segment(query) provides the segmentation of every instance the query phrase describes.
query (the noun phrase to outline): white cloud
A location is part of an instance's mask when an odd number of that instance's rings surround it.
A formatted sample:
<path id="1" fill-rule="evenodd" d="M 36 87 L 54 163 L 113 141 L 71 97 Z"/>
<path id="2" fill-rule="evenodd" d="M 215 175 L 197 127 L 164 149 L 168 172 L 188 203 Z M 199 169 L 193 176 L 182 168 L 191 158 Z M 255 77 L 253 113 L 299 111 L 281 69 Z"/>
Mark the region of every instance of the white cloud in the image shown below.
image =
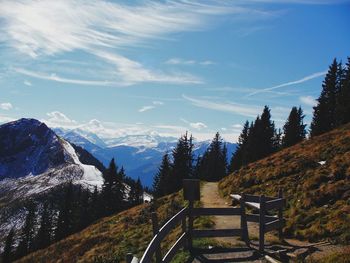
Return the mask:
<path id="1" fill-rule="evenodd" d="M 28 86 L 32 86 L 32 83 L 30 81 L 26 80 L 22 83 L 24 83 L 24 85 Z"/>
<path id="2" fill-rule="evenodd" d="M 207 125 L 201 122 L 197 122 L 193 123 L 190 123 L 190 125 L 191 127 L 196 129 L 199 130 L 206 128 L 207 128 Z"/>
<path id="3" fill-rule="evenodd" d="M 6 103 L 0 103 L 0 109 L 5 110 L 11 110 L 13 107 L 14 106 L 10 103 L 8 102 L 4 102 Z"/>
<path id="4" fill-rule="evenodd" d="M 111 83 L 107 81 L 106 81 L 84 80 L 63 78 L 53 73 L 54 74 L 48 74 L 40 72 L 36 72 L 20 68 L 14 68 L 14 70 L 18 73 L 28 76 L 40 79 L 49 80 L 58 82 L 65 83 L 80 85 L 87 85 L 100 86 L 104 86 L 111 85 Z"/>
<path id="5" fill-rule="evenodd" d="M 76 121 L 69 118 L 64 114 L 58 111 L 53 111 L 46 114 L 49 118 L 50 119 L 44 120 L 49 126 L 54 127 L 73 127 L 77 125 L 77 123 Z"/>
<path id="6" fill-rule="evenodd" d="M 102 51 L 94 51 L 94 55 L 95 55 L 116 66 L 116 72 L 117 76 L 122 80 L 122 85 L 131 85 L 143 82 L 153 82 L 176 84 L 201 84 L 202 80 L 190 74 L 184 73 L 167 73 L 160 71 L 154 71 L 147 69 L 141 64 L 135 61 L 129 59 L 123 56 Z"/>
<path id="7" fill-rule="evenodd" d="M 196 1 L 176 1 L 155 2 L 141 1 L 135 4 L 118 3 L 107 1 L 90 0 L 32 1 L 27 0 L 19 1 L 1 1 L 0 12 L 1 16 L 0 39 L 9 46 L 22 53 L 34 58 L 56 55 L 77 50 L 92 54 L 114 65 L 118 79 L 113 81 L 115 85 L 131 85 L 143 82 L 155 82 L 179 84 L 199 84 L 203 81 L 187 73 L 169 73 L 145 68 L 141 63 L 120 55 L 120 50 L 132 47 L 144 46 L 152 40 L 166 40 L 172 33 L 205 30 L 213 24 L 212 18 L 228 14 L 249 14 L 252 10 L 235 5 L 216 2 L 204 4 Z M 108 82 L 73 79 L 42 72 L 31 72 L 22 70 L 18 72 L 28 76 L 65 83 L 84 85 L 108 85 Z M 205 60 L 203 64 L 209 64 Z"/>
<path id="8" fill-rule="evenodd" d="M 164 63 L 168 64 L 175 65 L 181 64 L 184 65 L 192 65 L 196 63 L 196 61 L 192 60 L 186 60 L 178 58 L 172 58 L 168 60 Z"/>
<path id="9" fill-rule="evenodd" d="M 316 105 L 317 103 L 317 101 L 311 96 L 302 96 L 298 98 L 300 99 L 299 100 L 304 104 L 308 106 L 311 106 L 312 107 Z"/>
<path id="10" fill-rule="evenodd" d="M 208 60 L 200 61 L 192 60 L 188 60 L 180 58 L 170 58 L 172 59 L 168 59 L 165 63 L 167 64 L 174 65 L 201 65 L 206 66 L 215 64 L 215 62 Z"/>
<path id="11" fill-rule="evenodd" d="M 207 125 L 201 122 L 191 122 L 183 118 L 180 118 L 181 121 L 187 124 L 192 128 L 196 129 L 197 130 L 201 130 L 208 127 L 207 126 Z"/>
<path id="12" fill-rule="evenodd" d="M 142 112 L 148 111 L 155 108 L 155 106 L 148 105 L 150 106 L 144 106 L 137 111 Z"/>
<path id="13" fill-rule="evenodd" d="M 208 60 L 203 61 L 199 62 L 199 64 L 207 66 L 205 65 L 212 65 L 217 64 L 215 62 Z"/>
<path id="14" fill-rule="evenodd" d="M 153 101 L 152 104 L 155 105 L 162 105 L 165 104 L 161 101 Z"/>
<path id="15" fill-rule="evenodd" d="M 152 105 L 148 105 L 144 106 L 137 111 L 142 112 L 148 111 L 154 109 L 159 106 L 163 105 L 164 103 L 161 101 L 152 101 Z"/>
<path id="16" fill-rule="evenodd" d="M 276 89 L 284 87 L 293 85 L 300 84 L 313 79 L 316 78 L 320 77 L 326 74 L 327 72 L 328 71 L 323 71 L 321 72 L 317 72 L 310 75 L 304 77 L 298 80 L 288 82 L 277 85 L 272 87 L 259 90 L 258 90 L 247 95 L 247 97 L 257 94 L 262 93 L 269 92 Z"/>
<path id="17" fill-rule="evenodd" d="M 189 97 L 185 95 L 181 96 L 186 100 L 192 103 L 192 105 L 203 108 L 219 111 L 227 112 L 250 117 L 254 117 L 259 114 L 260 110 L 261 111 L 260 107 L 250 105 L 246 105 L 242 104 L 232 103 L 216 102 L 204 99 L 201 99 Z"/>

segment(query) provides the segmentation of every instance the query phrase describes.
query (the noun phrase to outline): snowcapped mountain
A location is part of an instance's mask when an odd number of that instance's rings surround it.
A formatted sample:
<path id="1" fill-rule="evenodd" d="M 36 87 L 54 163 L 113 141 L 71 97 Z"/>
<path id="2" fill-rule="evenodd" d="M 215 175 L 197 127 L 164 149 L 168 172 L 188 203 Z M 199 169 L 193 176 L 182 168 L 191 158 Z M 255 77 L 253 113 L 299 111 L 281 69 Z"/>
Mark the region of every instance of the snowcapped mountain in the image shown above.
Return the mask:
<path id="1" fill-rule="evenodd" d="M 54 129 L 56 133 L 70 142 L 80 146 L 87 150 L 106 166 L 107 166 L 112 158 L 116 159 L 118 165 L 123 165 L 128 176 L 135 178 L 139 177 L 144 185 L 151 186 L 153 178 L 157 171 L 164 153 L 168 151 L 169 153 L 176 145 L 179 138 L 161 136 L 156 133 L 123 136 L 116 138 L 101 138 L 90 132 L 88 137 L 81 129 L 68 130 L 58 129 Z M 194 141 L 194 156 L 196 157 L 203 154 L 209 145 L 211 141 Z M 227 143 L 228 156 L 231 156 L 233 151 L 236 149 L 236 144 L 231 143 Z M 100 141 L 98 145 L 93 142 Z M 93 138 L 93 140 L 89 140 L 89 138 Z"/>
<path id="2" fill-rule="evenodd" d="M 57 135 L 43 123 L 34 119 L 20 119 L 0 126 L 0 235 L 0 253 L 3 245 L 2 240 L 13 227 L 16 231 L 20 229 L 24 222 L 26 211 L 24 207 L 28 200 L 44 200 L 48 194 L 54 191 L 59 191 L 66 183 L 71 182 L 75 185 L 80 185 L 87 188 L 94 189 L 96 185 L 99 189 L 103 183 L 102 173 L 94 166 L 103 167 L 103 165 L 89 153 L 79 147 L 73 146 L 65 140 Z"/>
<path id="3" fill-rule="evenodd" d="M 80 184 L 88 187 L 101 186 L 103 182 L 102 173 L 95 166 L 84 164 L 80 161 L 77 153 L 70 143 L 58 136 L 44 124 L 34 119 L 21 119 L 16 121 L 4 124 L 0 126 L 0 203 L 8 202 L 20 198 L 43 192 L 64 183 L 71 181 L 75 184 Z"/>

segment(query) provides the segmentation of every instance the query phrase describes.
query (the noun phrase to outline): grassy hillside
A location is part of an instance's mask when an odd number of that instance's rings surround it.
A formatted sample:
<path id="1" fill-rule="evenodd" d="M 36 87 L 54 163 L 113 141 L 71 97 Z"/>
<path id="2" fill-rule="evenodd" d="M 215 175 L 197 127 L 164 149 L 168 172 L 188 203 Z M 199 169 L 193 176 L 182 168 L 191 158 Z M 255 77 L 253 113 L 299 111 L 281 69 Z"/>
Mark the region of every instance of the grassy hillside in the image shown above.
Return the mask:
<path id="1" fill-rule="evenodd" d="M 130 209 L 110 217 L 105 218 L 99 221 L 82 231 L 56 243 L 45 249 L 33 253 L 16 262 L 43 262 L 47 263 L 52 262 L 62 262 L 66 263 L 73 262 L 96 262 L 103 263 L 124 261 L 126 253 L 130 252 L 141 257 L 148 244 L 152 238 L 151 212 L 157 211 L 161 225 L 183 207 L 185 203 L 181 193 L 172 194 L 158 200 L 152 204 L 144 204 Z M 168 249 L 178 237 L 180 232 L 180 227 L 179 225 L 163 243 L 163 250 Z M 204 217 L 195 221 L 195 225 L 202 228 L 211 227 L 214 223 L 208 218 Z M 183 262 L 186 257 L 186 253 L 179 253 L 177 256 L 177 262 Z M 207 242 L 203 240 L 200 242 Z"/>
<path id="2" fill-rule="evenodd" d="M 283 188 L 288 201 L 285 215 L 287 222 L 284 231 L 286 235 L 312 241 L 329 238 L 342 243 L 350 243 L 350 125 L 345 125 L 335 130 L 281 151 L 271 156 L 247 166 L 223 179 L 219 184 L 220 192 L 227 197 L 231 193 L 237 193 L 241 192 L 259 194 L 276 195 L 279 187 Z"/>

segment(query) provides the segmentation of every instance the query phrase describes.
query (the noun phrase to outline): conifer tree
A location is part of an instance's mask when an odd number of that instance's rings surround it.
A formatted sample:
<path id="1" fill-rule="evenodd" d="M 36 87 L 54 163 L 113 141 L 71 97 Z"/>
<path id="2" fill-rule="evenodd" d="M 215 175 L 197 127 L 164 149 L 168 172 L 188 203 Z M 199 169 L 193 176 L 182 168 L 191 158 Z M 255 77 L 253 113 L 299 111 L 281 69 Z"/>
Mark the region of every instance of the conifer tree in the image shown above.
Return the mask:
<path id="1" fill-rule="evenodd" d="M 28 213 L 27 213 L 24 225 L 21 231 L 20 239 L 19 244 L 17 248 L 17 253 L 16 253 L 18 257 L 21 257 L 29 253 L 33 249 L 35 233 L 35 225 L 36 221 L 35 212 L 35 207 L 34 203 L 30 203 L 27 207 Z"/>
<path id="2" fill-rule="evenodd" d="M 339 64 L 335 58 L 333 62 L 330 66 L 322 85 L 322 91 L 320 96 L 317 100 L 318 102 L 314 109 L 313 119 L 311 125 L 311 130 L 310 132 L 311 136 L 316 136 L 331 130 L 336 126 L 336 100 L 338 92 L 339 82 Z"/>
<path id="3" fill-rule="evenodd" d="M 282 145 L 285 149 L 285 147 L 289 147 L 303 140 L 306 136 L 306 132 L 305 128 L 306 126 L 303 122 L 304 117 L 301 107 L 297 108 L 298 107 L 293 107 L 285 124 L 283 128 L 284 134 L 282 141 Z"/>
<path id="4" fill-rule="evenodd" d="M 43 205 L 40 222 L 40 226 L 36 237 L 36 248 L 39 249 L 43 248 L 47 246 L 51 243 L 52 221 L 52 220 L 49 207 L 47 202 L 46 201 Z"/>
<path id="5" fill-rule="evenodd" d="M 249 136 L 247 140 L 247 145 L 245 148 L 243 155 L 243 165 L 258 160 L 267 156 L 275 151 L 275 138 L 276 138 L 275 134 L 276 132 L 274 123 L 271 119 L 270 109 L 265 105 L 262 115 L 257 117 L 254 123 L 249 130 Z"/>
<path id="6" fill-rule="evenodd" d="M 227 150 L 225 145 L 219 133 L 217 132 L 214 138 L 208 148 L 204 154 L 200 164 L 199 175 L 202 179 L 210 181 L 218 181 L 226 175 L 227 171 L 226 172 L 227 164 Z"/>
<path id="7" fill-rule="evenodd" d="M 170 162 L 168 153 L 165 153 L 162 159 L 162 162 L 157 173 L 154 177 L 153 183 L 152 188 L 153 186 L 153 192 L 155 197 L 160 197 L 170 193 L 171 192 L 171 188 L 169 184 L 169 180 L 171 175 L 171 164 Z"/>
<path id="8" fill-rule="evenodd" d="M 107 168 L 103 174 L 104 180 L 102 191 L 102 196 L 106 215 L 109 215 L 122 209 L 124 204 L 124 185 L 122 180 L 125 175 L 123 168 L 119 173 L 113 157 L 110 163 L 109 167 Z"/>
<path id="9" fill-rule="evenodd" d="M 338 76 L 339 90 L 337 98 L 336 113 L 336 122 L 337 126 L 348 123 L 350 122 L 350 57 L 348 57 L 348 60 L 345 68 L 339 67 L 338 70 Z"/>
<path id="10" fill-rule="evenodd" d="M 232 155 L 229 166 L 229 172 L 233 172 L 239 169 L 242 165 L 246 163 L 243 157 L 244 157 L 249 135 L 250 126 L 249 121 L 246 121 L 244 125 L 241 133 L 238 139 L 237 147 L 235 152 Z"/>
<path id="11" fill-rule="evenodd" d="M 55 240 L 58 241 L 62 239 L 73 232 L 74 227 L 73 226 L 74 222 L 73 221 L 73 197 L 74 199 L 73 192 L 73 186 L 72 182 L 68 182 L 70 183 L 65 187 L 64 192 L 64 196 L 59 208 L 59 212 L 57 221 L 57 225 L 55 233 Z"/>
<path id="12" fill-rule="evenodd" d="M 140 204 L 143 203 L 143 187 L 140 179 L 138 176 L 138 180 L 137 178 L 135 189 L 136 187 L 136 204 Z"/>
<path id="13" fill-rule="evenodd" d="M 88 226 L 93 219 L 93 214 L 90 214 L 90 203 L 91 205 L 90 198 L 90 191 L 84 188 L 82 192 L 81 190 L 80 196 L 77 197 L 77 205 L 76 203 L 77 209 L 77 216 L 76 231 L 78 231 Z"/>
<path id="14" fill-rule="evenodd" d="M 5 243 L 4 250 L 2 256 L 2 263 L 10 263 L 14 259 L 13 254 L 14 236 L 14 229 L 12 228 L 8 234 L 6 238 Z"/>
<path id="15" fill-rule="evenodd" d="M 186 134 L 180 137 L 179 141 L 178 141 L 177 145 L 173 151 L 173 158 L 172 173 L 169 179 L 169 183 L 171 188 L 171 193 L 182 189 L 183 179 L 192 177 L 193 173 L 193 152 L 192 154 L 193 146 L 193 139 L 192 134 L 189 138 L 186 131 Z"/>

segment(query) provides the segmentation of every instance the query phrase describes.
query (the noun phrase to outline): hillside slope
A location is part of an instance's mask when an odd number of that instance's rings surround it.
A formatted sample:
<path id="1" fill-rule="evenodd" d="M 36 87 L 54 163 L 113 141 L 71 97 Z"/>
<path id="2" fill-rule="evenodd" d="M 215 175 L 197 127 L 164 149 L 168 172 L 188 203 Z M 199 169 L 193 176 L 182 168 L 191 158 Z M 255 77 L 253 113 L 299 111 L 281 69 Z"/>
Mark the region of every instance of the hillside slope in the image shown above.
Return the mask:
<path id="1" fill-rule="evenodd" d="M 80 232 L 72 235 L 46 248 L 33 253 L 18 261 L 19 262 L 63 262 L 67 263 L 72 262 L 119 262 L 125 259 L 125 255 L 129 252 L 136 254 L 140 257 L 146 248 L 152 237 L 152 225 L 150 224 L 151 212 L 157 211 L 161 224 L 177 212 L 184 205 L 182 195 L 177 194 L 173 194 L 157 200 L 154 204 L 147 203 L 140 205 L 112 216 L 102 219 Z M 176 236 L 180 231 L 178 228 L 173 234 L 168 241 L 164 242 L 165 246 L 169 247 L 171 241 L 176 240 Z"/>
<path id="2" fill-rule="evenodd" d="M 234 193 L 244 192 L 257 194 L 276 195 L 279 187 L 283 187 L 287 202 L 285 214 L 287 221 L 284 231 L 286 235 L 313 241 L 329 238 L 337 242 L 350 243 L 350 124 L 283 150 L 264 159 L 251 164 L 230 175 L 222 180 L 219 185 L 220 190 L 224 196 Z"/>

